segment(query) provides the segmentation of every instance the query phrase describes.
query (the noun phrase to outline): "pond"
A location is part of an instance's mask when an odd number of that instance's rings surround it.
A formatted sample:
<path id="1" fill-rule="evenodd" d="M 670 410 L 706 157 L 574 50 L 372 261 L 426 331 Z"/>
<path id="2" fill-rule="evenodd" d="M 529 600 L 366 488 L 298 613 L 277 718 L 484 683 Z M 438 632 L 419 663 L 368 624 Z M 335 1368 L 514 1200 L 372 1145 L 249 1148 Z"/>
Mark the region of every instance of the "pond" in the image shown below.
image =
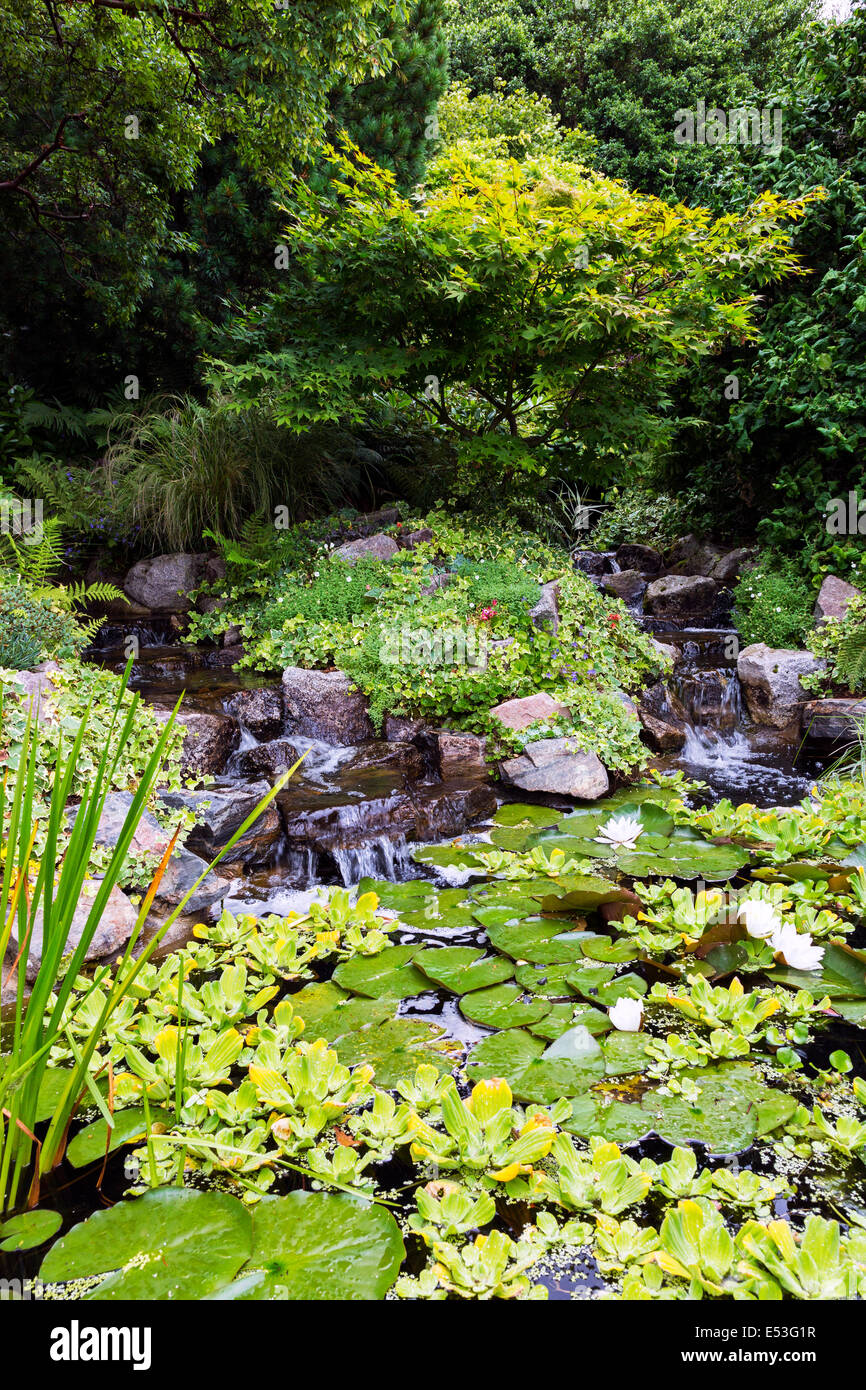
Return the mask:
<path id="1" fill-rule="evenodd" d="M 87 1096 L 74 1123 L 65 1160 L 43 1185 L 38 1214 L 56 1212 L 57 1229 L 0 1228 L 2 1278 L 57 1281 L 56 1296 L 241 1298 L 446 1297 L 856 1297 L 866 1289 L 865 1070 L 861 1024 L 866 1014 L 863 849 L 849 830 L 864 819 L 864 788 L 808 796 L 820 767 L 764 745 L 745 719 L 731 662 L 719 661 L 721 631 L 682 634 L 676 693 L 690 720 L 683 754 L 660 759 L 653 777 L 589 805 L 541 795 L 516 801 L 478 775 L 442 784 L 419 745 L 415 762 L 381 742 L 343 747 L 286 734 L 301 767 L 280 798 L 281 835 L 263 862 L 235 863 L 225 897 L 172 936 L 172 950 L 145 968 L 136 997 L 112 1024 L 99 1091 L 118 1115 L 108 1155 L 105 1121 Z M 169 705 L 182 688 L 192 709 L 229 711 L 238 692 L 267 684 L 213 665 L 219 654 L 180 648 L 154 629 L 133 674 L 146 699 Z M 245 726 L 213 789 L 226 796 L 251 783 L 264 746 Z M 76 1024 L 53 1056 L 48 1091 L 73 1053 Z M 811 1245 L 784 1247 L 774 1220 L 806 1233 Z M 119 651 L 109 645 L 98 659 L 116 665 Z"/>

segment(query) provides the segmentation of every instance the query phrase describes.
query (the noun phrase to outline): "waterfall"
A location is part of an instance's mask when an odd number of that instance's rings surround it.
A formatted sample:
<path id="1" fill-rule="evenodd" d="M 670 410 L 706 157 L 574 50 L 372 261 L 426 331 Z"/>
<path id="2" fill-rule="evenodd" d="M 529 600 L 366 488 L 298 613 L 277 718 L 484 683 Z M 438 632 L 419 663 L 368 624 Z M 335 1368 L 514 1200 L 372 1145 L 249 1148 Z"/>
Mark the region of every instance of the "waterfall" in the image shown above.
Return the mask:
<path id="1" fill-rule="evenodd" d="M 330 852 L 345 886 L 350 887 L 358 883 L 361 878 L 368 877 L 384 879 L 397 883 L 405 878 L 412 863 L 404 836 L 397 840 L 392 840 L 385 836 L 380 836 L 364 845 L 352 848 L 334 848 Z"/>

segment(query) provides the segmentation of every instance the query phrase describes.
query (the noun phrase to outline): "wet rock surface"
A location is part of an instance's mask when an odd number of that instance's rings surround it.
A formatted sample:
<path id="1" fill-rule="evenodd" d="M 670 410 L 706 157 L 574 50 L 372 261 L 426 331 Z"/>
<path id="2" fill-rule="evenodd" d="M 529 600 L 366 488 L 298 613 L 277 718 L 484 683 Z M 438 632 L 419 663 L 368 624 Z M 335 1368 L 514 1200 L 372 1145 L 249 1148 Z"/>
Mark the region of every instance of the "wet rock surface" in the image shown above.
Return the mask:
<path id="1" fill-rule="evenodd" d="M 602 580 L 602 587 L 605 593 L 613 597 L 622 599 L 626 604 L 638 601 L 647 591 L 647 581 L 639 570 L 634 567 L 606 577 Z"/>
<path id="2" fill-rule="evenodd" d="M 708 618 L 715 612 L 718 601 L 718 591 L 714 582 L 704 575 L 667 575 L 654 581 L 647 588 L 644 603 L 646 610 L 655 616 L 682 619 Z"/>
<path id="3" fill-rule="evenodd" d="M 825 664 L 808 652 L 789 649 L 773 649 L 762 643 L 746 647 L 738 657 L 737 670 L 750 715 L 756 723 L 782 729 L 799 719 L 801 707 L 810 697 L 801 684 L 801 677 L 823 669 Z"/>
<path id="4" fill-rule="evenodd" d="M 565 738 L 548 738 L 528 744 L 521 756 L 504 761 L 499 765 L 503 780 L 524 790 L 564 795 L 583 800 L 597 800 L 609 790 L 608 774 L 596 755 L 577 750 L 572 740 Z"/>
<path id="5" fill-rule="evenodd" d="M 642 692 L 638 707 L 638 714 L 650 747 L 663 752 L 677 751 L 683 747 L 686 737 L 686 719 L 683 707 L 662 682 L 658 682 Z"/>
<path id="6" fill-rule="evenodd" d="M 286 733 L 321 739 L 328 743 L 343 746 L 374 738 L 375 732 L 367 712 L 367 703 L 363 694 L 353 687 L 349 678 L 341 671 L 322 671 L 291 667 L 283 672 L 282 682 Z"/>
<path id="7" fill-rule="evenodd" d="M 276 738 L 282 731 L 284 710 L 282 689 L 276 686 L 238 691 L 227 700 L 225 706 L 226 712 L 234 718 L 258 740 L 268 740 Z"/>
<path id="8" fill-rule="evenodd" d="M 186 730 L 181 755 L 181 773 L 184 778 L 199 778 L 206 775 L 216 775 L 223 771 L 230 755 L 240 742 L 240 730 L 237 721 L 222 714 L 200 710 L 180 708 L 175 717 L 175 724 Z M 170 711 L 154 706 L 154 712 L 159 720 L 166 723 L 170 717 Z"/>

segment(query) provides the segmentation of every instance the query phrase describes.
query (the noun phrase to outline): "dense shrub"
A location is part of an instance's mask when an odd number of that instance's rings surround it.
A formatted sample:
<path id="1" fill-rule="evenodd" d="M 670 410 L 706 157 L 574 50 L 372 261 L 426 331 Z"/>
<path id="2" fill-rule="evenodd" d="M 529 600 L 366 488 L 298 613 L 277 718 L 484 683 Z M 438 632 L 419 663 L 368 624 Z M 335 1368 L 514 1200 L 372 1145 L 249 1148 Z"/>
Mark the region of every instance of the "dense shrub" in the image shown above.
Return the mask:
<path id="1" fill-rule="evenodd" d="M 811 626 L 814 596 L 794 562 L 777 553 L 764 552 L 754 567 L 744 572 L 735 587 L 734 621 L 745 644 L 762 642 L 773 648 L 801 647 Z"/>

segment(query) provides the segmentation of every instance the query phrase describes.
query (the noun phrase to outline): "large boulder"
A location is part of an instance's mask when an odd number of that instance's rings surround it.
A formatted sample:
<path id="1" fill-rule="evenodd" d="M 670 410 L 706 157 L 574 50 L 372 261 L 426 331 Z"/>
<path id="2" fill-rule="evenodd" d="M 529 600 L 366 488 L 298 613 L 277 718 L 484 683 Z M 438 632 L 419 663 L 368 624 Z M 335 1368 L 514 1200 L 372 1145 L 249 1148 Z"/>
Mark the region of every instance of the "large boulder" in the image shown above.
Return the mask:
<path id="1" fill-rule="evenodd" d="M 569 738 L 548 738 L 528 744 L 521 756 L 501 762 L 500 769 L 503 780 L 524 790 L 564 795 L 584 800 L 596 800 L 609 790 L 608 774 L 596 755 L 579 750 Z"/>
<path id="2" fill-rule="evenodd" d="M 763 643 L 751 645 L 740 652 L 737 665 L 737 671 L 751 718 L 757 723 L 779 729 L 787 728 L 799 716 L 801 706 L 809 697 L 801 684 L 801 677 L 824 669 L 825 661 L 816 659 L 810 652 L 790 649 L 772 649 Z"/>
<path id="3" fill-rule="evenodd" d="M 717 591 L 715 583 L 707 577 L 695 575 L 669 575 L 651 582 L 646 592 L 644 604 L 646 610 L 654 616 L 664 618 L 706 619 L 711 615 L 717 604 Z"/>
<path id="4" fill-rule="evenodd" d="M 208 578 L 209 555 L 200 553 L 174 553 L 161 555 L 140 561 L 128 571 L 123 584 L 124 593 L 135 603 L 149 610 L 188 612 L 192 606 L 190 592 Z"/>
<path id="5" fill-rule="evenodd" d="M 631 568 L 606 577 L 602 580 L 602 588 L 609 595 L 621 599 L 626 603 L 634 602 L 642 598 L 647 589 L 647 582 L 639 570 Z"/>
<path id="6" fill-rule="evenodd" d="M 820 626 L 829 618 L 839 619 L 843 618 L 852 599 L 861 595 L 861 590 L 834 575 L 827 575 L 823 582 L 814 607 L 813 617 L 816 626 Z"/>
<path id="7" fill-rule="evenodd" d="M 266 777 L 273 781 L 294 766 L 300 756 L 300 752 L 290 740 L 278 739 L 273 741 L 261 743 L 242 752 L 237 759 L 238 770 L 242 776 L 255 778 Z"/>
<path id="8" fill-rule="evenodd" d="M 736 580 L 745 564 L 751 561 L 754 555 L 753 549 L 748 547 L 740 547 L 727 552 L 720 556 L 715 562 L 710 570 L 710 577 L 718 582 L 728 584 Z"/>
<path id="9" fill-rule="evenodd" d="M 20 695 L 22 701 L 31 705 L 34 715 L 38 715 L 41 723 L 49 722 L 53 716 L 53 695 L 57 692 L 53 676 L 61 670 L 57 661 L 46 661 L 29 670 L 14 672 L 14 681 L 7 685 L 8 693 Z"/>
<path id="10" fill-rule="evenodd" d="M 339 670 L 325 671 L 291 667 L 283 671 L 282 684 L 287 733 L 320 739 L 332 745 L 348 745 L 375 738 L 375 731 L 368 715 L 366 697 L 355 688 L 347 675 Z"/>
<path id="11" fill-rule="evenodd" d="M 332 557 L 350 565 L 366 559 L 389 561 L 398 550 L 397 542 L 383 533 L 379 533 L 342 544 L 332 552 Z"/>
<path id="12" fill-rule="evenodd" d="M 543 585 L 539 599 L 530 611 L 529 616 L 534 626 L 539 629 L 548 628 L 555 634 L 558 632 L 560 619 L 558 604 L 560 581 L 554 580 Z"/>
<path id="13" fill-rule="evenodd" d="M 218 775 L 223 771 L 230 755 L 238 746 L 240 739 L 240 730 L 236 721 L 223 714 L 182 708 L 175 717 L 175 724 L 186 730 L 181 753 L 181 775 L 185 778 L 200 778 L 207 775 Z M 168 711 L 152 706 L 154 715 L 161 722 L 166 722 L 170 716 Z"/>
<path id="14" fill-rule="evenodd" d="M 667 567 L 674 569 L 681 575 L 694 576 L 708 576 L 724 553 L 723 547 L 714 543 L 704 542 L 690 534 L 675 540 L 667 553 Z"/>
<path id="15" fill-rule="evenodd" d="M 206 861 L 182 845 L 177 845 L 158 885 L 156 903 L 177 906 L 206 869 Z M 133 864 L 146 854 L 157 861 L 162 859 L 172 834 L 162 826 L 150 812 L 144 812 L 138 822 L 131 842 L 127 863 Z M 116 845 L 133 800 L 131 792 L 117 791 L 107 795 L 95 837 L 95 844 L 111 849 Z M 188 903 L 186 911 L 199 912 L 227 894 L 230 884 L 215 870 L 202 883 Z"/>
<path id="16" fill-rule="evenodd" d="M 613 564 L 610 554 L 592 550 L 577 550 L 572 552 L 572 562 L 576 569 L 592 577 L 599 577 L 613 572 Z"/>
<path id="17" fill-rule="evenodd" d="M 187 847 L 209 861 L 223 848 L 272 788 L 266 780 L 215 785 L 199 791 L 161 792 L 161 800 L 171 808 L 191 811 L 196 822 L 187 838 Z M 227 865 L 262 866 L 273 862 L 283 837 L 282 824 L 276 805 L 272 801 L 250 828 L 232 848 L 220 863 Z"/>
<path id="18" fill-rule="evenodd" d="M 239 690 L 226 703 L 226 711 L 258 740 L 270 740 L 275 738 L 281 733 L 283 720 L 283 696 L 281 687 L 274 686 Z"/>
<path id="19" fill-rule="evenodd" d="M 529 696 L 512 699 L 501 703 L 490 710 L 490 715 L 511 730 L 520 731 L 537 722 L 550 721 L 558 717 L 571 719 L 571 712 L 568 706 L 556 701 L 547 692 L 539 692 Z"/>
<path id="20" fill-rule="evenodd" d="M 103 961 L 123 951 L 135 928 L 139 912 L 123 891 L 115 885 L 111 889 L 92 938 L 84 958 L 86 962 Z M 64 954 L 69 955 L 81 940 L 94 901 L 103 884 L 103 879 L 95 877 L 84 881 L 77 906 L 74 912 Z M 33 920 L 25 978 L 32 983 L 36 978 L 43 950 L 43 907 L 39 905 Z"/>
<path id="21" fill-rule="evenodd" d="M 622 571 L 634 570 L 644 575 L 658 575 L 663 565 L 662 556 L 657 550 L 647 545 L 634 543 L 621 545 L 616 552 L 616 560 Z"/>

